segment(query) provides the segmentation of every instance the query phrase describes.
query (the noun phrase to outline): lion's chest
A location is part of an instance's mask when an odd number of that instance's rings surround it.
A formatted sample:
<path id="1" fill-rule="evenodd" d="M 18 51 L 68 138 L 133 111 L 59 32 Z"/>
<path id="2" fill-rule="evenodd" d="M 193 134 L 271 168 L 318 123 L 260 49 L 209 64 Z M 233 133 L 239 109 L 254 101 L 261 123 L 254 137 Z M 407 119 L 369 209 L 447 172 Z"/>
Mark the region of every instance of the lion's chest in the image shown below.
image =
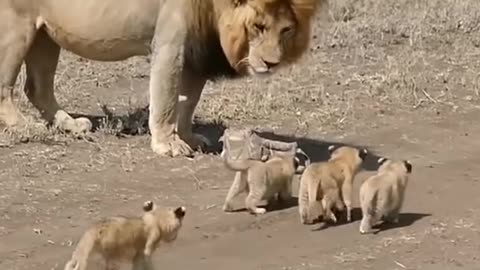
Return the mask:
<path id="1" fill-rule="evenodd" d="M 120 60 L 137 55 L 147 55 L 150 51 L 150 43 L 154 33 L 158 9 L 155 5 L 156 0 L 140 0 L 136 1 L 116 0 L 105 0 L 101 1 L 91 0 L 76 0 L 68 1 L 50 0 L 42 10 L 41 15 L 45 22 L 45 28 L 51 38 L 63 48 L 83 57 L 95 60 L 111 61 Z"/>

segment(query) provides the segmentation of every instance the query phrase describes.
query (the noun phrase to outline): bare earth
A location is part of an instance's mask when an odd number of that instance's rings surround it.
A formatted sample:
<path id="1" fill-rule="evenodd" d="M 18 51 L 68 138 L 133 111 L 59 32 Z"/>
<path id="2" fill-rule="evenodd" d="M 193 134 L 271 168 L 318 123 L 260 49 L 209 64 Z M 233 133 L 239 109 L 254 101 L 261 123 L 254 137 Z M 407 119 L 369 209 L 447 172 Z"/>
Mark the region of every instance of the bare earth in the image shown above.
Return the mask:
<path id="1" fill-rule="evenodd" d="M 315 160 L 324 160 L 329 143 L 344 143 L 367 147 L 373 153 L 356 179 L 354 205 L 358 206 L 358 187 L 367 176 L 374 173 L 376 157 L 381 156 L 409 159 L 413 165 L 413 173 L 407 191 L 407 198 L 399 226 L 386 228 L 375 235 L 359 235 L 358 230 L 360 211 L 355 209 L 355 222 L 328 227 L 300 225 L 296 206 L 271 212 L 258 218 L 243 212 L 228 214 L 221 211 L 223 201 L 234 174 L 222 165 L 217 154 L 200 154 L 194 158 L 160 158 L 150 151 L 148 134 L 142 128 L 146 123 L 145 115 L 127 113 L 146 106 L 149 63 L 142 57 L 119 63 L 92 62 L 63 52 L 56 80 L 58 100 L 71 112 L 100 118 L 104 115 L 100 105 L 106 104 L 116 118 L 110 118 L 86 139 L 78 139 L 43 128 L 37 124 L 38 114 L 27 102 L 22 91 L 24 75 L 19 78 L 17 91 L 25 113 L 32 117 L 32 126 L 18 130 L 5 130 L 0 136 L 0 269 L 62 269 L 82 233 L 92 221 L 108 215 L 136 215 L 140 213 L 142 201 L 153 199 L 163 205 L 187 205 L 187 217 L 177 242 L 160 248 L 154 256 L 158 269 L 260 269 L 264 270 L 323 269 L 408 269 L 437 270 L 478 269 L 480 262 L 480 178 L 479 102 L 480 40 L 480 3 L 476 0 L 385 0 L 339 0 L 332 4 L 332 21 L 317 23 L 311 50 L 301 63 L 272 77 L 209 83 L 196 114 L 204 122 L 223 122 L 228 126 L 269 127 L 286 140 L 297 140 L 302 148 Z M 199 130 L 215 140 L 222 133 L 220 125 L 198 125 Z M 90 269 L 99 269 L 102 265 L 95 257 Z M 243 196 L 237 200 L 237 208 L 243 208 Z M 125 128 L 114 125 L 122 120 Z M 141 133 L 131 135 L 134 128 Z"/>

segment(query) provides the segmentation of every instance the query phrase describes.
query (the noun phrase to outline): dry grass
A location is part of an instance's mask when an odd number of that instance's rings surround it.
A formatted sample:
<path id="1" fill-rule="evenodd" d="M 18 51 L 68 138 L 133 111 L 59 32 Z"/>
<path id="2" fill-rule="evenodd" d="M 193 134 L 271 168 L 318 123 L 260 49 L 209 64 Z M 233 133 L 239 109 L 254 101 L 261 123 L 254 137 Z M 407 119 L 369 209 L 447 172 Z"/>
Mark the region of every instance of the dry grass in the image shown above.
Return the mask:
<path id="1" fill-rule="evenodd" d="M 65 228 L 76 227 L 75 235 L 94 218 L 110 212 L 136 211 L 137 202 L 149 197 L 168 203 L 188 203 L 198 213 L 192 212 L 199 227 L 191 231 L 184 241 L 196 241 L 197 235 L 223 235 L 258 230 L 257 226 L 263 226 L 262 235 L 279 229 L 297 233 L 282 222 L 290 217 L 288 211 L 253 222 L 246 218 L 239 222 L 216 214 L 232 177 L 213 157 L 205 155 L 193 160 L 161 159 L 149 150 L 149 136 L 122 139 L 125 134 L 143 134 L 147 133 L 148 58 L 136 57 L 118 63 L 100 63 L 86 60 L 62 51 L 56 78 L 56 95 L 59 102 L 69 112 L 104 116 L 98 131 L 92 135 L 94 140 L 76 142 L 76 137 L 46 127 L 22 92 L 25 75 L 23 70 L 16 84 L 22 111 L 30 117 L 25 127 L 0 131 L 0 189 L 5 191 L 0 196 L 0 237 L 19 236 L 11 243 L 29 250 L 16 249 L 10 254 L 2 253 L 2 265 L 27 265 L 56 261 L 67 256 L 65 248 L 46 252 L 45 244 L 52 233 L 55 243 L 74 239 Z M 327 140 L 317 133 L 337 131 L 341 133 L 404 117 L 398 125 L 389 123 L 388 128 L 406 127 L 411 118 L 452 115 L 463 121 L 474 121 L 460 116 L 464 112 L 479 108 L 480 2 L 475 0 L 331 0 L 330 22 L 316 22 L 310 52 L 300 63 L 268 78 L 249 78 L 233 81 L 209 82 L 197 110 L 197 115 L 203 120 L 224 122 L 228 125 L 260 125 L 267 128 L 285 128 Z M 352 228 L 352 241 L 340 240 L 344 245 L 337 249 L 323 247 L 324 235 L 313 233 L 315 249 L 327 251 L 312 254 L 304 244 L 286 258 L 297 266 L 284 269 L 356 269 L 361 265 L 371 269 L 405 269 L 427 264 L 428 259 L 447 268 L 460 262 L 478 265 L 478 220 L 478 200 L 461 195 L 456 205 L 458 209 L 475 208 L 471 216 L 466 216 L 460 211 L 454 216 L 439 219 L 437 223 L 420 223 L 357 241 L 355 224 Z M 475 175 L 474 147 L 463 153 L 475 141 L 458 147 L 468 139 L 456 135 L 465 131 L 442 126 L 430 134 L 429 126 L 422 129 L 412 125 L 400 135 L 393 132 L 379 133 L 371 138 L 371 144 L 400 153 L 419 157 L 418 171 L 423 172 L 427 179 L 419 179 L 413 192 L 429 205 L 444 201 L 440 197 L 455 189 L 452 183 L 468 183 L 463 192 L 469 194 L 476 182 L 463 182 L 468 177 L 443 168 L 444 178 L 432 179 L 429 173 L 446 165 L 434 160 L 453 161 L 464 165 L 459 169 Z M 17 253 L 31 257 L 30 262 L 20 261 Z M 398 151 L 393 145 L 386 147 L 391 142 L 403 141 Z M 41 235 L 35 234 L 31 228 L 39 228 L 45 232 Z M 433 186 L 428 194 L 422 193 L 431 182 Z M 447 158 L 447 149 L 458 149 Z M 423 142 L 440 147 L 421 147 Z M 327 231 L 324 238 L 329 239 L 333 232 Z M 428 133 L 421 137 L 413 131 Z M 81 219 L 66 218 L 73 214 Z M 412 137 L 416 143 L 405 142 Z M 424 169 L 423 164 L 434 164 Z M 51 269 L 44 264 L 41 269 Z M 48 249 L 55 247 L 48 242 Z"/>
<path id="2" fill-rule="evenodd" d="M 411 111 L 420 110 L 438 112 L 442 110 L 453 113 L 477 106 L 479 95 L 478 56 L 480 52 L 480 2 L 473 0 L 424 0 L 420 1 L 408 0 L 340 0 L 331 2 L 330 19 L 328 23 L 320 22 L 315 26 L 314 37 L 309 54 L 300 63 L 269 78 L 248 78 L 236 81 L 219 81 L 208 85 L 197 112 L 203 119 L 224 121 L 228 124 L 241 123 L 259 123 L 273 127 L 292 125 L 300 128 L 321 130 L 350 127 L 356 120 L 364 120 L 372 115 L 364 113 L 366 107 L 373 106 L 380 111 Z M 103 63 L 88 61 L 63 51 L 56 78 L 56 92 L 58 100 L 67 110 L 79 113 L 102 113 L 102 104 L 117 110 L 105 120 L 99 129 L 107 134 L 133 133 L 142 134 L 146 132 L 147 113 L 144 109 L 147 103 L 148 59 L 137 57 L 118 63 Z M 0 136 L 5 144 L 32 141 L 46 141 L 57 140 L 65 135 L 35 126 L 22 131 L 8 132 Z M 21 94 L 22 109 L 38 120 L 38 114 Z M 17 84 L 19 92 L 24 81 L 23 71 Z M 131 97 L 140 97 L 131 102 Z"/>

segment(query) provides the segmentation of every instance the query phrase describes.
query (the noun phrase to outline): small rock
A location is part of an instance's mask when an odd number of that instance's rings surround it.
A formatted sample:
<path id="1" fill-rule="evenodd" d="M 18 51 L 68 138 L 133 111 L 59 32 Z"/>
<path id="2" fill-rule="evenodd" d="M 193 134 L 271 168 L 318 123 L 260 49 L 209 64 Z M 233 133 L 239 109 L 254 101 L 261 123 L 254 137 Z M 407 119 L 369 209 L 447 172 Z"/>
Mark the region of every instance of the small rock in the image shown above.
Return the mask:
<path id="1" fill-rule="evenodd" d="M 63 191 L 60 189 L 52 189 L 51 192 L 56 196 L 57 196 Z"/>
<path id="2" fill-rule="evenodd" d="M 473 99 L 474 98 L 470 95 L 468 95 L 464 97 L 464 100 L 468 101 L 472 101 Z"/>

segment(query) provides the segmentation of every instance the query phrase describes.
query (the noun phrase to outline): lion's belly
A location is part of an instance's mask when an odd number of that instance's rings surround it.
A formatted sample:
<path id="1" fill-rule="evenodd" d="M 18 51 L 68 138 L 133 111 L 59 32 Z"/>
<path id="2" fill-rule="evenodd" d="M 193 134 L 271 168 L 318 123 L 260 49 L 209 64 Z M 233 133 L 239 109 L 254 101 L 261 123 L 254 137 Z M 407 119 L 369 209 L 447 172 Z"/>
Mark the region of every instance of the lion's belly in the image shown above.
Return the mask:
<path id="1" fill-rule="evenodd" d="M 135 55 L 146 55 L 150 53 L 150 45 L 155 29 L 158 11 L 158 4 L 163 0 L 99 0 L 46 0 L 40 11 L 40 15 L 44 21 L 45 28 L 50 37 L 63 48 L 83 57 L 95 60 L 108 61 L 122 60 Z"/>

